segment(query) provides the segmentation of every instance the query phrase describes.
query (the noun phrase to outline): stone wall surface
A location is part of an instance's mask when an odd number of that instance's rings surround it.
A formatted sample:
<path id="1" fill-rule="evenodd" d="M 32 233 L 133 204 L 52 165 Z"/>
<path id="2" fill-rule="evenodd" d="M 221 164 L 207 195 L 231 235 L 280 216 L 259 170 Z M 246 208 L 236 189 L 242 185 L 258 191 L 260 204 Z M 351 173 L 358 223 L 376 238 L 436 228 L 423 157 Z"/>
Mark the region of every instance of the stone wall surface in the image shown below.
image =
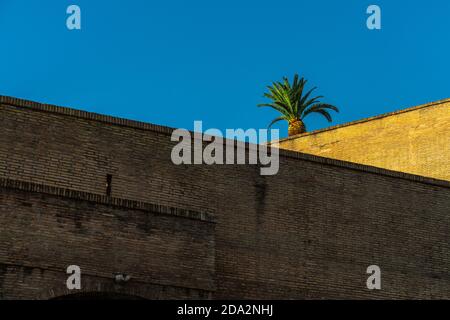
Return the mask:
<path id="1" fill-rule="evenodd" d="M 419 175 L 450 181 L 450 100 L 445 100 L 438 102 L 412 108 L 351 123 L 291 137 L 280 141 L 280 148 L 336 159 L 358 163 Z"/>
<path id="2" fill-rule="evenodd" d="M 0 97 L 0 176 L 2 180 L 0 198 L 0 295 L 4 298 L 52 297 L 64 294 L 66 264 L 79 264 L 87 273 L 88 288 L 136 295 L 151 298 L 247 298 L 251 299 L 394 298 L 450 298 L 450 182 L 294 152 L 281 150 L 279 174 L 272 176 L 260 176 L 259 165 L 173 165 L 170 156 L 174 143 L 170 138 L 172 129 L 5 97 Z M 372 292 L 366 288 L 366 267 L 374 264 L 380 266 L 382 273 L 382 290 Z M 114 285 L 110 275 L 119 269 L 135 278 L 120 288 Z M 112 175 L 111 196 L 106 195 L 106 175 Z"/>

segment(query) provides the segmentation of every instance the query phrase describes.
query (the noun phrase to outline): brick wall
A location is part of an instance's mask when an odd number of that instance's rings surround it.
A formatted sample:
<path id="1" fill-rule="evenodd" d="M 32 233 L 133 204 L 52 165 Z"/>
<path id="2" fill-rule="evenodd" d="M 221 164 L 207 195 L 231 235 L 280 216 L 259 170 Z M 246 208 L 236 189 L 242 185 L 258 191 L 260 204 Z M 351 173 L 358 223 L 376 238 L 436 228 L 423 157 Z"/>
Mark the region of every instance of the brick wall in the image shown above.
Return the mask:
<path id="1" fill-rule="evenodd" d="M 112 197 L 146 202 L 200 212 L 207 212 L 214 216 L 215 272 L 215 298 L 450 298 L 450 183 L 371 167 L 287 151 L 281 151 L 280 170 L 276 176 L 260 176 L 258 165 L 228 165 L 222 166 L 190 165 L 174 166 L 170 159 L 171 148 L 170 129 L 131 121 L 36 104 L 16 99 L 1 98 L 0 177 L 83 191 L 92 194 L 105 195 L 106 174 L 113 175 Z M 382 291 L 366 290 L 366 268 L 374 263 L 382 268 Z M 33 218 L 32 214 L 27 211 L 16 218 L 17 229 L 29 225 L 46 230 L 47 224 Z M 73 200 L 58 199 L 53 202 L 58 205 L 62 216 L 77 216 L 80 212 L 71 210 Z M 59 239 L 43 238 L 41 246 L 56 247 L 67 236 L 63 233 Z M 73 257 L 89 259 L 92 254 L 74 244 Z M 13 253 L 0 254 L 22 266 L 24 258 Z M 16 251 L 27 250 L 33 245 L 30 239 L 19 242 Z M 184 260 L 175 255 L 168 264 L 182 265 Z M 11 229 L 10 223 L 1 223 L 1 236 Z M 125 239 L 122 244 L 132 252 L 137 248 Z M 141 234 L 137 226 L 131 224 L 127 232 Z M 196 283 L 197 276 L 186 275 L 188 283 Z M 105 227 L 114 234 L 119 225 Z M 65 222 L 56 221 L 51 227 L 64 226 Z M 128 257 L 119 253 L 116 259 L 126 261 Z M 99 228 L 93 220 L 88 229 Z M 180 241 L 180 252 L 187 250 Z M 91 250 L 96 250 L 97 244 L 93 242 Z M 164 251 L 166 246 L 162 244 L 158 250 Z M 202 290 L 211 290 L 208 284 Z M 35 290 L 43 289 L 44 283 Z"/>
<path id="2" fill-rule="evenodd" d="M 297 151 L 335 159 L 365 164 L 387 169 L 415 174 L 450 181 L 450 100 L 437 102 L 392 113 L 358 121 L 348 124 L 325 129 L 288 138 L 280 141 L 280 148 Z"/>
<path id="3" fill-rule="evenodd" d="M 208 298 L 215 289 L 214 278 L 214 223 L 210 215 L 171 208 L 158 207 L 139 202 L 125 201 L 67 190 L 8 180 L 0 179 L 0 296 L 7 299 L 53 297 L 51 290 L 67 294 L 78 292 L 66 290 L 67 266 L 78 265 L 82 272 L 82 292 L 88 292 L 96 288 L 147 298 Z M 115 273 L 124 273 L 132 276 L 129 282 L 121 286 L 113 281 Z"/>

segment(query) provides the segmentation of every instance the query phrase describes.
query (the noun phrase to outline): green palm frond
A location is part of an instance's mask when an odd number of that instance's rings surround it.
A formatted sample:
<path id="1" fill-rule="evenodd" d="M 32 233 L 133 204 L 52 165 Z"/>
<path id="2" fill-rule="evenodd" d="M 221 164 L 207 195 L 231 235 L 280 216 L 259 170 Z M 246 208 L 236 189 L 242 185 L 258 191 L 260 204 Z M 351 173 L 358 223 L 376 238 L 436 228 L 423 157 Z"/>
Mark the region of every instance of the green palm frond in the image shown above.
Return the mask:
<path id="1" fill-rule="evenodd" d="M 285 116 L 281 116 L 277 118 L 272 121 L 271 122 L 268 127 L 269 128 L 271 128 L 276 122 L 284 120 L 288 121 L 290 120 L 285 117 Z"/>
<path id="2" fill-rule="evenodd" d="M 328 122 L 332 122 L 332 118 L 328 111 L 327 111 L 324 109 L 318 109 L 311 112 L 312 113 L 318 113 L 323 115 L 328 121 Z"/>
<path id="3" fill-rule="evenodd" d="M 284 107 L 279 105 L 276 103 L 272 103 L 270 104 L 259 104 L 258 107 L 269 107 L 274 109 L 282 114 L 287 117 L 291 114 L 290 113 L 288 109 Z"/>
<path id="4" fill-rule="evenodd" d="M 300 120 L 312 113 L 318 113 L 323 115 L 327 120 L 331 122 L 332 118 L 328 110 L 339 112 L 338 108 L 332 105 L 323 103 L 319 100 L 324 96 L 312 96 L 312 93 L 318 88 L 314 87 L 305 93 L 305 87 L 308 81 L 295 74 L 291 83 L 288 78 L 283 77 L 282 81 L 273 82 L 270 86 L 267 87 L 268 91 L 263 96 L 271 100 L 271 103 L 260 104 L 258 107 L 269 107 L 281 113 L 281 116 L 273 120 L 270 124 L 270 126 L 279 121 L 283 120 L 290 121 L 295 119 Z"/>
<path id="5" fill-rule="evenodd" d="M 319 110 L 330 109 L 336 112 L 339 112 L 339 109 L 336 107 L 332 105 L 323 103 L 318 103 L 314 104 L 305 110 L 303 114 L 302 113 L 302 118 L 303 118 L 309 114 L 315 112 L 316 112 Z"/>

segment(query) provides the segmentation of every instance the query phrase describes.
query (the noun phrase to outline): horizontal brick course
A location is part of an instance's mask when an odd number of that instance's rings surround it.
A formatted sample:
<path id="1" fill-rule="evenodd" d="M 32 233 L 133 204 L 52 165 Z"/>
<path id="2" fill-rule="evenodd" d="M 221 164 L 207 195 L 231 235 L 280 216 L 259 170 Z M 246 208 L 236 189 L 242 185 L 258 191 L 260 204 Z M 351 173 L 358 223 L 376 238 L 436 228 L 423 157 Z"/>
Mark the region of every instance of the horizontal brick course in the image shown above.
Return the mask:
<path id="1" fill-rule="evenodd" d="M 5 271 L 0 273 L 0 291 L 4 298 L 37 296 L 46 297 L 62 295 L 62 273 L 52 282 L 38 270 L 55 272 L 63 267 L 65 260 L 36 261 L 23 254 L 32 250 L 44 257 L 48 257 L 47 248 L 54 250 L 74 237 L 81 240 L 82 245 L 73 242 L 70 253 L 65 253 L 66 260 L 76 258 L 91 264 L 92 251 L 113 252 L 104 238 L 88 238 L 91 233 L 111 234 L 111 239 L 119 239 L 123 249 L 116 253 L 114 260 L 98 257 L 96 264 L 109 267 L 122 266 L 130 273 L 138 272 L 143 284 L 129 291 L 147 292 L 146 297 L 160 297 L 161 286 L 173 287 L 171 296 L 184 297 L 188 289 L 192 288 L 191 297 L 283 299 L 328 298 L 450 298 L 450 182 L 443 181 L 352 163 L 281 150 L 279 174 L 272 176 L 259 176 L 259 165 L 173 165 L 169 157 L 174 143 L 170 141 L 171 129 L 73 110 L 2 97 L 0 101 L 0 178 L 2 219 L 7 219 L 0 223 L 0 243 L 4 243 L 0 256 L 0 263 L 9 264 Z M 152 237 L 137 226 L 136 219 L 144 219 L 149 213 L 155 219 L 161 233 L 165 235 L 183 225 L 184 234 L 195 238 L 191 249 L 183 236 L 151 247 L 161 263 L 143 255 L 142 263 L 153 266 L 146 271 L 129 264 L 140 250 L 132 237 Z M 382 269 L 382 291 L 366 290 L 366 267 L 377 263 Z M 88 276 L 92 289 L 97 278 L 102 288 L 104 275 L 92 266 Z M 112 198 L 105 195 L 106 174 L 112 174 Z M 160 206 L 165 209 L 164 224 L 151 212 Z M 173 215 L 170 207 L 191 217 Z M 33 270 L 25 281 L 23 267 Z M 47 219 L 37 219 L 35 208 Z M 160 276 L 158 281 L 152 280 L 151 275 Z M 78 218 L 83 228 L 76 228 Z M 31 238 L 39 240 L 39 245 L 34 244 Z M 165 252 L 173 245 L 170 256 Z M 124 231 L 128 237 L 119 236 Z"/>
<path id="2" fill-rule="evenodd" d="M 96 287 L 93 281 L 97 281 L 99 286 L 116 287 L 118 292 L 127 292 L 132 295 L 142 291 L 147 293 L 137 295 L 146 298 L 154 298 L 156 293 L 146 289 L 150 287 L 157 287 L 174 293 L 165 296 L 158 290 L 159 298 L 208 298 L 215 289 L 214 223 L 202 220 L 189 214 L 182 214 L 183 210 L 168 210 L 161 207 L 145 206 L 135 206 L 136 202 L 126 201 L 100 202 L 98 195 L 92 195 L 86 200 L 86 194 L 69 193 L 65 190 L 20 183 L 9 182 L 5 185 L 0 182 L 0 222 L 1 228 L 0 259 L 0 296 L 7 299 L 20 298 L 33 299 L 40 298 L 51 289 L 76 294 L 66 289 L 65 282 L 67 278 L 66 269 L 69 265 L 79 265 L 82 271 L 82 288 L 85 293 Z M 130 283 L 119 285 L 114 282 L 114 273 L 125 273 L 131 276 Z M 186 290 L 192 290 L 189 296 Z"/>

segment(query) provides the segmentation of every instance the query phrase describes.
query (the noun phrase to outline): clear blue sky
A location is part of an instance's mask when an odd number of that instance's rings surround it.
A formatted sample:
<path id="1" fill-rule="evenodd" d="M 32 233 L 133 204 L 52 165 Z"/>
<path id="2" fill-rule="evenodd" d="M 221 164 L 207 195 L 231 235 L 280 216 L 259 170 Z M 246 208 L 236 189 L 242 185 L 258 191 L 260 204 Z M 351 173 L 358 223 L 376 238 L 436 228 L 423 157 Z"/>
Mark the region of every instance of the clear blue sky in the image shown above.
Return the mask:
<path id="1" fill-rule="evenodd" d="M 334 125 L 440 99 L 450 97 L 450 0 L 411 1 L 401 0 L 344 0 L 285 1 L 245 0 L 162 1 L 134 0 L 123 1 L 89 0 L 56 1 L 0 0 L 0 94 L 51 103 L 159 124 L 192 129 L 194 120 L 202 120 L 207 128 L 265 128 L 276 113 L 268 109 L 257 108 L 256 104 L 266 101 L 262 98 L 265 86 L 285 75 L 290 77 L 296 72 L 306 77 L 330 103 L 337 105 L 342 111 L 335 118 Z M 80 5 L 82 12 L 82 31 L 69 31 L 66 27 L 66 8 L 71 4 Z M 366 28 L 366 8 L 372 3 L 382 8 L 382 31 L 371 31 Z M 309 130 L 328 126 L 326 120 L 314 115 L 306 121 Z M 280 125 L 282 135 L 286 135 L 286 125 Z"/>

